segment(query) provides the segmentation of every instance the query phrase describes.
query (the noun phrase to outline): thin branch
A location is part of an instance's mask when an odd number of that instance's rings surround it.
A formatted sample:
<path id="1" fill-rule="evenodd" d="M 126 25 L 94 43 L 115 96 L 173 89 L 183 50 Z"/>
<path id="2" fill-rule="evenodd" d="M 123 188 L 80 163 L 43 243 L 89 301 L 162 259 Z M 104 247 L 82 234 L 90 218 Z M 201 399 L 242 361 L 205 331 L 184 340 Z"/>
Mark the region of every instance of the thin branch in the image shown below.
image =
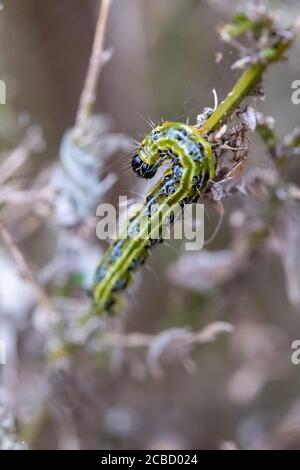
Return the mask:
<path id="1" fill-rule="evenodd" d="M 110 347 L 119 347 L 132 349 L 144 347 L 148 348 L 159 342 L 162 337 L 169 335 L 168 342 L 177 341 L 190 346 L 196 344 L 203 344 L 211 342 L 215 340 L 220 333 L 231 333 L 233 330 L 233 326 L 229 323 L 220 321 L 216 321 L 206 326 L 201 330 L 197 332 L 190 331 L 185 328 L 180 328 L 172 330 L 164 330 L 157 335 L 153 335 L 141 333 L 131 333 L 126 335 L 114 333 L 108 333 L 102 337 L 101 342 L 103 344 Z"/>
<path id="2" fill-rule="evenodd" d="M 2 223 L 0 220 L 0 233 L 3 240 L 6 246 L 10 252 L 14 259 L 19 269 L 20 274 L 24 277 L 32 287 L 36 294 L 37 301 L 49 314 L 53 315 L 54 310 L 49 299 L 47 294 L 36 278 L 35 274 L 31 270 L 24 256 L 18 247 L 15 243 L 10 233 Z"/>
<path id="3" fill-rule="evenodd" d="M 42 132 L 38 126 L 32 126 L 27 129 L 25 136 L 22 141 L 18 146 L 8 157 L 0 166 L 0 185 L 2 185 L 13 176 L 16 171 L 24 164 L 32 152 L 38 152 L 42 149 L 44 144 L 43 139 Z"/>
<path id="4" fill-rule="evenodd" d="M 257 58 L 257 62 L 253 64 L 245 70 L 223 102 L 221 102 L 213 114 L 208 119 L 199 130 L 204 134 L 208 134 L 221 127 L 234 111 L 245 97 L 251 95 L 259 84 L 265 71 L 270 64 L 280 61 L 284 55 L 285 52 L 290 48 L 299 32 L 300 18 L 299 16 L 291 30 L 289 38 L 280 38 L 277 43 L 270 49 L 261 50 Z"/>
<path id="5" fill-rule="evenodd" d="M 20 190 L 13 187 L 9 185 L 6 185 L 0 188 L 0 204 L 26 205 L 26 204 L 30 205 L 31 211 L 33 210 L 37 211 L 37 206 L 42 203 L 49 205 L 49 209 L 54 200 L 55 196 L 55 191 L 50 186 L 46 186 L 43 188 L 35 188 L 27 190 Z"/>
<path id="6" fill-rule="evenodd" d="M 83 135 L 85 130 L 88 119 L 92 113 L 92 109 L 96 99 L 96 90 L 103 64 L 103 53 L 104 39 L 111 0 L 102 0 L 100 6 L 95 35 L 87 72 L 83 89 L 81 95 L 74 128 L 74 137 L 78 139 Z"/>

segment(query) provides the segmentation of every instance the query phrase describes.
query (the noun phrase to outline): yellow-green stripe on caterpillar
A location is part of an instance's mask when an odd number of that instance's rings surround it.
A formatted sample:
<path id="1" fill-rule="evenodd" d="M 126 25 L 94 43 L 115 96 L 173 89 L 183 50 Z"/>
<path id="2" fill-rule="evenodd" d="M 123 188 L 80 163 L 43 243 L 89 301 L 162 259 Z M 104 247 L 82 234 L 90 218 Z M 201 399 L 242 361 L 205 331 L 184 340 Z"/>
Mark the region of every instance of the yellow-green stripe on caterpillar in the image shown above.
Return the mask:
<path id="1" fill-rule="evenodd" d="M 172 223 L 172 216 L 178 207 L 198 200 L 200 193 L 206 189 L 208 181 L 214 177 L 215 169 L 214 160 L 211 147 L 196 127 L 174 122 L 165 122 L 153 130 L 145 137 L 131 163 L 133 171 L 142 178 L 152 178 L 161 164 L 166 160 L 170 160 L 171 166 L 147 195 L 144 204 L 130 220 L 126 228 L 126 236 L 120 238 L 113 242 L 103 257 L 96 271 L 93 288 L 93 307 L 96 314 L 114 313 L 116 305 L 121 293 L 133 280 L 134 273 L 143 265 L 146 260 L 150 249 L 162 241 L 161 235 L 163 226 L 167 220 Z"/>

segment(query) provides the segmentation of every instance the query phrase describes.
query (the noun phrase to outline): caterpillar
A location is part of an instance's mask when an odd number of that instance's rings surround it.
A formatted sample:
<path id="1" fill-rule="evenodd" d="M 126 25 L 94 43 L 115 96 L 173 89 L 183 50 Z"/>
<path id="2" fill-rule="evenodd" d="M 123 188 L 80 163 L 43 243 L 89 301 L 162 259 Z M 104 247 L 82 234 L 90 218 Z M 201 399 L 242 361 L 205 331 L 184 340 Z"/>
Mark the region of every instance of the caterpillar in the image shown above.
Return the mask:
<path id="1" fill-rule="evenodd" d="M 133 280 L 134 274 L 145 262 L 151 249 L 163 241 L 162 233 L 164 224 L 174 222 L 174 212 L 181 206 L 197 201 L 201 192 L 204 192 L 210 179 L 215 176 L 215 165 L 211 146 L 196 127 L 174 122 L 164 122 L 149 133 L 142 142 L 131 162 L 132 169 L 137 176 L 146 179 L 152 179 L 162 163 L 168 160 L 171 164 L 160 179 L 147 194 L 143 205 L 128 222 L 125 235 L 114 241 L 108 249 L 96 270 L 93 287 L 93 309 L 96 314 L 113 314 L 121 294 Z"/>

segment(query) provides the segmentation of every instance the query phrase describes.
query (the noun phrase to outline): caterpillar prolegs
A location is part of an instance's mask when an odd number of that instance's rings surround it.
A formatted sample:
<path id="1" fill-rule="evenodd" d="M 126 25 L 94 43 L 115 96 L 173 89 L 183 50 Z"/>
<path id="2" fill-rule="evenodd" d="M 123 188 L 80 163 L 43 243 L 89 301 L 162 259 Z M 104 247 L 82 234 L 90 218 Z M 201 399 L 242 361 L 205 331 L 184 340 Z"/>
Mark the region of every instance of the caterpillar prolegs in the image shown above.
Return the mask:
<path id="1" fill-rule="evenodd" d="M 215 171 L 214 161 L 211 147 L 197 128 L 179 123 L 165 122 L 153 130 L 145 137 L 131 163 L 133 171 L 140 177 L 149 179 L 153 177 L 161 164 L 168 159 L 171 163 L 171 168 L 167 169 L 163 176 L 147 195 L 143 205 L 130 220 L 126 228 L 126 234 L 113 242 L 103 257 L 101 262 L 96 271 L 93 288 L 94 310 L 97 314 L 107 313 L 112 314 L 122 291 L 132 282 L 135 273 L 144 263 L 148 256 L 149 250 L 162 241 L 161 233 L 166 220 L 172 223 L 174 211 L 180 206 L 197 201 L 201 192 L 205 191 L 209 179 L 213 178 Z"/>

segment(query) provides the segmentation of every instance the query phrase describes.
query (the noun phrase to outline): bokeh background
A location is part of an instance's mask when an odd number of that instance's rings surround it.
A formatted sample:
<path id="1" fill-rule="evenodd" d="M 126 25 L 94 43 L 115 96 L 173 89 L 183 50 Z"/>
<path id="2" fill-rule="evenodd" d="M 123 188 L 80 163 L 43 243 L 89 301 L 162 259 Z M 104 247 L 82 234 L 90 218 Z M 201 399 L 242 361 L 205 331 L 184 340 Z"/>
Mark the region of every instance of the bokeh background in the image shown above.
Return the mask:
<path id="1" fill-rule="evenodd" d="M 233 248 L 245 240 L 244 223 L 248 216 L 257 223 L 264 208 L 264 200 L 239 194 L 224 200 L 225 214 L 221 228 L 205 251 L 206 258 L 197 253 L 187 259 L 181 244 L 172 242 L 157 249 L 128 300 L 128 306 L 107 329 L 122 336 L 135 332 L 147 335 L 152 347 L 103 346 L 99 340 L 91 345 L 72 320 L 86 306 L 85 277 L 91 275 L 106 245 L 95 237 L 95 209 L 88 221 L 71 228 L 61 227 L 53 219 L 46 195 L 40 200 L 40 191 L 48 185 L 50 171 L 57 165 L 60 142 L 66 130 L 73 126 L 89 58 L 99 6 L 98 0 L 5 0 L 0 15 L 0 77 L 7 86 L 7 104 L 0 106 L 0 153 L 2 166 L 15 151 L 24 152 L 24 143 L 31 139 L 24 163 L 3 183 L 0 193 L 1 218 L 55 307 L 56 316 L 53 322 L 36 299 L 36 295 L 4 244 L 0 252 L 0 339 L 6 342 L 6 365 L 0 366 L 0 438 L 3 448 L 27 446 L 36 449 L 89 449 L 300 448 L 300 393 L 299 368 L 291 362 L 291 343 L 300 337 L 300 223 L 299 204 L 284 208 L 270 237 L 249 259 L 237 260 Z M 149 131 L 149 120 L 159 122 L 161 118 L 194 122 L 204 107 L 213 105 L 213 87 L 221 100 L 226 95 L 239 72 L 230 69 L 237 52 L 221 42 L 216 31 L 218 26 L 251 2 L 184 0 L 113 0 L 108 22 L 105 44 L 114 53 L 101 74 L 96 111 L 110 116 L 115 133 L 139 139 Z M 284 136 L 299 124 L 299 108 L 291 102 L 291 83 L 300 78 L 299 41 L 288 55 L 289 59 L 269 69 L 264 79 L 265 99 L 254 102 L 254 106 L 274 118 L 279 135 Z M 146 189 L 127 169 L 132 154 L 130 148 L 106 159 L 104 174 L 114 173 L 119 177 L 113 187 L 102 196 L 102 201 L 116 203 L 120 194 L 135 198 Z M 228 331 L 207 344 L 197 344 L 191 349 L 181 346 L 180 335 L 186 328 L 196 332 L 215 321 L 227 322 Z M 246 174 L 260 171 L 271 177 L 273 168 L 263 145 L 253 132 Z M 267 6 L 280 10 L 282 23 L 289 24 L 299 12 L 298 1 L 273 1 Z M 284 178 L 295 184 L 300 184 L 300 164 L 296 157 L 289 165 Z M 206 221 L 207 238 L 214 230 L 218 217 L 208 206 Z M 54 259 L 57 267 L 50 276 L 48 269 Z M 216 52 L 223 52 L 223 61 L 216 63 Z M 71 341 L 73 348 L 63 347 Z"/>

